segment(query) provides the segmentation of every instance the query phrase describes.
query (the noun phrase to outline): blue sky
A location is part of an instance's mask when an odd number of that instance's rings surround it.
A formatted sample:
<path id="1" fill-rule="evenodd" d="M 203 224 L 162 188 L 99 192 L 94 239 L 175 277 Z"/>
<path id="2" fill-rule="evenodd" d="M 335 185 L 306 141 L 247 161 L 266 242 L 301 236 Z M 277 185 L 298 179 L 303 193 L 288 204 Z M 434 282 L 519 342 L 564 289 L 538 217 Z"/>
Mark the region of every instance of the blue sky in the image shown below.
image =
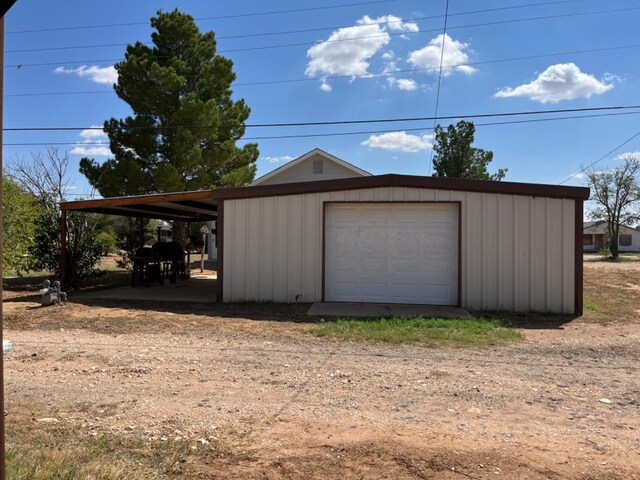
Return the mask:
<path id="1" fill-rule="evenodd" d="M 246 100 L 252 111 L 249 123 L 293 122 L 433 116 L 435 108 L 445 0 L 394 0 L 371 2 L 365 0 L 287 1 L 219 0 L 106 2 L 19 0 L 6 17 L 5 62 L 5 127 L 83 127 L 101 125 L 108 117 L 125 117 L 130 109 L 112 92 L 113 64 L 123 56 L 126 42 L 150 41 L 149 19 L 158 10 L 178 9 L 195 17 L 202 31 L 213 30 L 218 38 L 218 51 L 233 60 L 237 79 L 233 95 Z M 444 62 L 439 102 L 439 115 L 454 115 L 640 104 L 640 34 L 637 28 L 640 17 L 640 4 L 631 0 L 596 1 L 592 0 L 450 0 Z M 506 125 L 478 126 L 475 145 L 495 152 L 490 170 L 509 168 L 506 180 L 557 184 L 635 134 L 639 129 L 638 114 Z M 246 137 L 384 130 L 373 134 L 259 140 L 258 176 L 312 149 L 318 147 L 375 174 L 394 173 L 429 175 L 432 121 L 406 123 L 247 130 Z M 76 168 L 84 153 L 101 161 L 108 159 L 106 146 L 82 144 L 103 139 L 94 132 L 5 132 L 5 143 L 70 143 L 57 148 L 69 151 L 75 196 L 87 195 L 91 190 Z M 45 150 L 41 145 L 4 146 L 5 160 Z M 640 137 L 597 165 L 615 167 L 619 153 L 640 151 Z M 259 15 L 247 14 L 315 8 L 307 11 Z M 311 31 L 258 36 L 254 34 L 309 30 Z M 511 119 L 479 119 L 477 124 Z M 568 183 L 582 184 L 580 175 Z"/>

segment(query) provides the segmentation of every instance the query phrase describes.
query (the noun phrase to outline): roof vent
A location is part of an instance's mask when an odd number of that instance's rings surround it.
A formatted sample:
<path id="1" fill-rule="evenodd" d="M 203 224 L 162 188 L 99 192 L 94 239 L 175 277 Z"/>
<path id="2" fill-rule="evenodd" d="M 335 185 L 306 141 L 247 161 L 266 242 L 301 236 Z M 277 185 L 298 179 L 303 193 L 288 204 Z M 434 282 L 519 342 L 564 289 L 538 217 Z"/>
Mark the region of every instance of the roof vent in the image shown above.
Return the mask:
<path id="1" fill-rule="evenodd" d="M 313 163 L 313 173 L 315 174 L 319 174 L 323 173 L 323 160 L 314 160 Z"/>

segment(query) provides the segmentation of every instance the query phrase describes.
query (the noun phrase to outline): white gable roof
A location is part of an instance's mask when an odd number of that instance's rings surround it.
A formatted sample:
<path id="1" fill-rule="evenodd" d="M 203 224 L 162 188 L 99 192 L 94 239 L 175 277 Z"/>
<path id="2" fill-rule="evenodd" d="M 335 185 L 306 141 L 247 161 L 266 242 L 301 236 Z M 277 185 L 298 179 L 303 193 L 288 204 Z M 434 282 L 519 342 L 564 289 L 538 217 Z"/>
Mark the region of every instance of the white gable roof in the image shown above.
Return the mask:
<path id="1" fill-rule="evenodd" d="M 372 174 L 353 165 L 318 148 L 316 148 L 305 154 L 256 179 L 251 185 L 259 185 L 265 182 L 269 181 L 269 183 L 278 183 L 275 177 L 279 176 L 304 162 L 314 156 L 319 156 L 328 161 L 332 162 L 349 171 L 353 177 L 367 176 L 371 176 Z"/>

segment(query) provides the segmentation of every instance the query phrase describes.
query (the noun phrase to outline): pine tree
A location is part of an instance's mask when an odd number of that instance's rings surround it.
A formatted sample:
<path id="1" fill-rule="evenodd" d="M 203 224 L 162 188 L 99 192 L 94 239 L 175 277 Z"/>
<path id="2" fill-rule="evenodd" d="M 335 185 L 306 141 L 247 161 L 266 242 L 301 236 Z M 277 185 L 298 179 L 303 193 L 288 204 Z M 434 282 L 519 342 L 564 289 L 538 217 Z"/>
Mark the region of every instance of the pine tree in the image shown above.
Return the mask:
<path id="1" fill-rule="evenodd" d="M 116 94 L 132 108 L 133 114 L 123 119 L 112 118 L 103 124 L 114 157 L 101 164 L 92 159 L 82 158 L 79 169 L 103 197 L 204 189 L 245 185 L 252 181 L 256 172 L 255 162 L 259 154 L 257 144 L 246 144 L 240 148 L 235 144 L 245 134 L 245 125 L 251 111 L 243 100 L 232 100 L 231 84 L 235 79 L 231 60 L 217 54 L 214 32 L 201 33 L 190 15 L 176 11 L 159 13 L 150 21 L 153 29 L 151 47 L 140 42 L 127 46 L 124 60 L 115 65 L 119 81 L 114 87 Z"/>

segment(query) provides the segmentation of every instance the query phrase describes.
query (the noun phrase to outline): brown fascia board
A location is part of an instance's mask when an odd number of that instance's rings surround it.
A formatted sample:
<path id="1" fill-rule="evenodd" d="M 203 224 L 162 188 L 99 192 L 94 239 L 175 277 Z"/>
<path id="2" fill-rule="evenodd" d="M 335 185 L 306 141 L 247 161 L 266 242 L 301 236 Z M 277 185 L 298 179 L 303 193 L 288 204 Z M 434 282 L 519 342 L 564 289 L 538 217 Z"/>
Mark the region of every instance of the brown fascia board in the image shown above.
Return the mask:
<path id="1" fill-rule="evenodd" d="M 375 188 L 380 187 L 401 187 L 445 190 L 468 191 L 472 192 L 572 199 L 581 200 L 588 200 L 590 193 L 589 188 L 581 187 L 494 181 L 460 179 L 444 177 L 431 177 L 390 174 L 373 176 L 341 179 L 267 185 L 246 186 L 237 188 L 219 189 L 212 192 L 214 199 L 235 199 L 316 193 L 345 190 Z"/>

